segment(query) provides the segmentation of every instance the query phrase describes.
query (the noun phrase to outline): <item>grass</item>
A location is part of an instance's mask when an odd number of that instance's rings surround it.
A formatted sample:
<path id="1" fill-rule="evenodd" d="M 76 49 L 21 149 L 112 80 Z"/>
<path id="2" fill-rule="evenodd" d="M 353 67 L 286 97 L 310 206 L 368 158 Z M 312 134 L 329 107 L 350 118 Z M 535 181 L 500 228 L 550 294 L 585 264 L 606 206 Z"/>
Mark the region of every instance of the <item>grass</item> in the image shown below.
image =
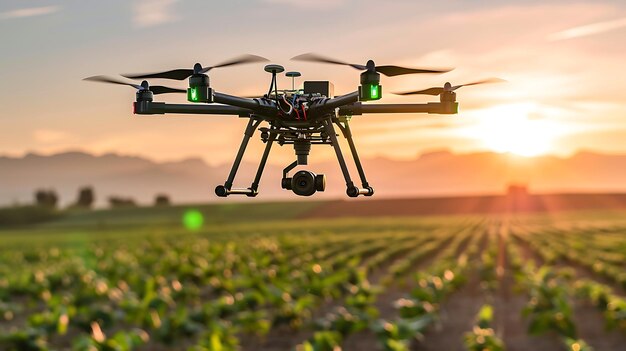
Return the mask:
<path id="1" fill-rule="evenodd" d="M 60 220 L 48 223 L 41 226 L 52 228 L 65 228 L 91 226 L 100 227 L 117 227 L 163 225 L 169 225 L 179 223 L 184 213 L 191 209 L 199 211 L 204 215 L 206 223 L 217 224 L 223 224 L 227 223 L 293 219 L 303 215 L 307 212 L 323 204 L 323 202 L 270 202 L 266 203 L 234 203 L 212 204 L 193 204 L 164 207 L 149 207 L 109 209 L 90 211 L 79 211 L 71 212 Z"/>
<path id="2" fill-rule="evenodd" d="M 372 232 L 401 231 L 418 227 L 435 227 L 441 222 L 441 217 L 389 218 L 340 218 L 324 219 L 306 218 L 309 212 L 326 203 L 322 201 L 306 202 L 237 203 L 215 204 L 195 204 L 166 207 L 125 208 L 87 211 L 81 210 L 70 211 L 55 221 L 18 228 L 0 228 L 0 248 L 7 247 L 25 248 L 33 246 L 60 245 L 81 245 L 102 240 L 121 240 L 140 241 L 160 237 L 182 235 L 209 235 L 214 238 L 233 238 L 260 235 L 264 236 L 283 235 L 304 236 L 322 234 L 342 234 Z M 198 230 L 188 230 L 183 223 L 183 215 L 190 210 L 198 211 L 204 215 L 204 226 Z M 453 222 L 463 222 L 468 216 L 444 217 Z"/>
<path id="3" fill-rule="evenodd" d="M 87 210 L 69 210 L 53 221 L 18 227 L 0 227 L 1 246 L 16 244 L 33 245 L 44 242 L 82 242 L 93 239 L 94 234 L 100 239 L 126 237 L 130 234 L 136 237 L 164 234 L 172 235 L 179 234 L 188 234 L 194 232 L 185 229 L 183 225 L 183 217 L 186 212 L 192 210 L 200 212 L 204 219 L 204 225 L 200 232 L 208 232 L 240 227 L 245 230 L 266 223 L 274 223 L 279 226 L 281 222 L 297 219 L 321 204 L 320 202 L 277 202 L 273 203 L 237 203 L 215 204 L 194 204 L 163 207 L 151 207 Z"/>

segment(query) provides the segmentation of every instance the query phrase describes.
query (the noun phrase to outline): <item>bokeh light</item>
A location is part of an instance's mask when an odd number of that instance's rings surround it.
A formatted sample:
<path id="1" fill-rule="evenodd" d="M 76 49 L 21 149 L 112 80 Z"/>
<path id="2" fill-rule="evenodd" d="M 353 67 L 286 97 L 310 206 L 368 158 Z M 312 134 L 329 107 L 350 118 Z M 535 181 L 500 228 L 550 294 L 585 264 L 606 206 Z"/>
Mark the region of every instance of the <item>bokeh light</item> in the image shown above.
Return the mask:
<path id="1" fill-rule="evenodd" d="M 196 231 L 202 228 L 204 221 L 204 217 L 201 212 L 197 210 L 192 209 L 184 212 L 183 218 L 183 224 L 185 228 L 192 231 Z"/>

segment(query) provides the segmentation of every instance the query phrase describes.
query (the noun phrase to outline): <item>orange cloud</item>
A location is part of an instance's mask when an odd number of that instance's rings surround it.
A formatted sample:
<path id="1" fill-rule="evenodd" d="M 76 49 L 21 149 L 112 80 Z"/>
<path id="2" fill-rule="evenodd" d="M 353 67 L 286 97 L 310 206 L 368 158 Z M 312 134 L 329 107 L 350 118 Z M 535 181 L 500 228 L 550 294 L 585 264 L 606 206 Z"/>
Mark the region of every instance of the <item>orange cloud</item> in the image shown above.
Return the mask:
<path id="1" fill-rule="evenodd" d="M 557 32 L 549 36 L 548 39 L 552 41 L 564 40 L 588 36 L 598 34 L 615 30 L 626 27 L 626 17 L 619 19 L 594 23 L 586 25 L 580 26 Z"/>
<path id="2" fill-rule="evenodd" d="M 60 7 L 58 6 L 44 6 L 42 7 L 34 7 L 17 9 L 4 12 L 0 13 L 0 19 L 9 19 L 29 17 L 40 16 L 53 13 L 59 11 Z"/>

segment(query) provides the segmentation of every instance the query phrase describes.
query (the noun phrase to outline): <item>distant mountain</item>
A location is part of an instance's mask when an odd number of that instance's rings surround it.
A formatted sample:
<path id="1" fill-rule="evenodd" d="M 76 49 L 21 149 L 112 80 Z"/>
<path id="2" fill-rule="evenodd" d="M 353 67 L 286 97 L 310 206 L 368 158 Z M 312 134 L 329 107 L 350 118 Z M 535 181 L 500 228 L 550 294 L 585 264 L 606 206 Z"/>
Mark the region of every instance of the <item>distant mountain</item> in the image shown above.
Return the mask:
<path id="1" fill-rule="evenodd" d="M 612 155 L 582 152 L 568 158 L 549 156 L 526 158 L 494 153 L 453 154 L 444 150 L 424 154 L 412 160 L 393 160 L 379 157 L 362 160 L 369 180 L 375 189 L 377 198 L 390 197 L 438 196 L 503 193 L 509 183 L 528 183 L 531 192 L 541 193 L 554 192 L 626 192 L 626 155 Z M 197 157 L 173 162 L 157 162 L 141 157 L 108 154 L 97 156 L 82 152 L 66 152 L 48 156 L 31 153 L 21 157 L 0 157 L 0 205 L 30 202 L 35 188 L 52 188 L 58 192 L 64 205 L 74 201 L 79 186 L 90 185 L 95 188 L 99 206 L 106 204 L 106 199 L 112 195 L 133 197 L 141 203 L 151 203 L 156 193 L 167 193 L 176 202 L 204 202 L 216 200 L 213 190 L 216 185 L 224 183 L 231 165 L 210 166 Z M 315 196 L 325 198 L 344 196 L 345 184 L 337 162 L 333 160 L 314 164 L 303 168 L 327 175 L 327 192 Z M 280 188 L 283 165 L 270 164 L 266 168 L 260 189 L 262 199 L 289 198 L 296 199 L 295 195 Z M 244 162 L 235 183 L 239 187 L 249 187 L 256 170 L 256 164 Z M 357 172 L 352 168 L 355 183 L 359 183 Z"/>

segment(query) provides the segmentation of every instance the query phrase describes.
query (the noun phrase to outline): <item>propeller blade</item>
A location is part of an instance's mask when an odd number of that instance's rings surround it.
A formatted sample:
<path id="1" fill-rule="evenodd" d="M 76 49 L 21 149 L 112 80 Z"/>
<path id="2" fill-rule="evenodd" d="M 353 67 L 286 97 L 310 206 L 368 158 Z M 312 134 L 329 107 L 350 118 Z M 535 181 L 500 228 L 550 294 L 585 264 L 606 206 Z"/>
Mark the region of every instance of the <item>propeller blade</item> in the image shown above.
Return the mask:
<path id="1" fill-rule="evenodd" d="M 268 59 L 255 55 L 246 54 L 223 62 L 216 65 L 202 68 L 199 64 L 194 65 L 194 69 L 176 69 L 163 72 L 140 74 L 123 74 L 124 77 L 132 79 L 141 79 L 156 78 L 161 79 L 184 80 L 186 79 L 195 73 L 205 73 L 214 68 L 224 67 L 248 63 L 269 61 Z"/>
<path id="2" fill-rule="evenodd" d="M 109 77 L 100 75 L 96 76 L 94 76 L 82 79 L 85 81 L 88 81 L 106 83 L 131 86 L 136 89 L 142 89 L 142 86 L 140 85 L 135 84 L 121 81 L 114 78 Z"/>
<path id="3" fill-rule="evenodd" d="M 200 73 L 205 73 L 211 70 L 211 69 L 236 65 L 252 63 L 261 62 L 268 62 L 269 59 L 256 55 L 246 54 L 218 64 L 210 67 L 206 67 L 201 70 Z"/>
<path id="4" fill-rule="evenodd" d="M 155 95 L 170 93 L 186 93 L 187 91 L 183 89 L 172 88 L 163 86 L 150 86 L 149 89 Z"/>
<path id="5" fill-rule="evenodd" d="M 435 96 L 439 95 L 444 92 L 444 89 L 440 87 L 432 87 L 434 88 L 430 88 L 422 90 L 405 92 L 394 93 L 394 94 L 399 95 L 430 95 Z"/>
<path id="6" fill-rule="evenodd" d="M 163 94 L 168 93 L 186 93 L 186 90 L 161 86 L 150 86 L 147 81 L 143 81 L 141 85 L 130 83 L 124 82 L 120 80 L 113 78 L 105 76 L 94 76 L 86 78 L 82 80 L 97 82 L 114 84 L 121 85 L 125 85 L 130 86 L 138 90 L 143 90 L 147 89 L 155 95 Z"/>
<path id="7" fill-rule="evenodd" d="M 470 83 L 454 86 L 450 90 L 453 91 L 465 86 L 469 86 L 483 84 L 498 83 L 507 82 L 506 80 L 498 78 L 490 78 L 486 79 Z"/>
<path id="8" fill-rule="evenodd" d="M 383 66 L 376 66 L 376 71 L 384 75 L 389 77 L 401 75 L 411 74 L 428 73 L 445 73 L 450 71 L 453 69 L 431 69 L 409 68 L 392 65 L 385 65 Z"/>
<path id="9" fill-rule="evenodd" d="M 364 65 L 352 64 L 334 59 L 319 55 L 312 53 L 304 53 L 306 54 L 299 55 L 291 58 L 291 60 L 311 62 L 315 62 L 333 64 L 349 66 L 354 68 L 358 70 L 364 70 L 368 68 Z"/>
<path id="10" fill-rule="evenodd" d="M 431 69 L 409 68 L 392 65 L 385 65 L 381 66 L 374 66 L 377 72 L 390 77 L 401 75 L 421 73 L 443 73 L 448 72 L 452 69 Z M 367 70 L 367 65 L 353 64 L 327 57 L 312 53 L 307 53 L 293 57 L 292 60 L 324 63 L 342 65 L 350 66 L 358 70 Z"/>
<path id="11" fill-rule="evenodd" d="M 180 80 L 184 80 L 190 76 L 194 73 L 194 69 L 174 69 L 176 70 L 171 70 L 163 72 L 142 74 L 127 74 L 121 75 L 130 79 L 145 79 L 152 78 L 165 79 Z"/>
<path id="12" fill-rule="evenodd" d="M 482 84 L 497 83 L 506 82 L 508 81 L 498 78 L 489 78 L 484 80 L 453 86 L 448 83 L 443 87 L 434 87 L 422 90 L 405 92 L 393 93 L 399 95 L 432 95 L 434 96 L 439 95 L 445 91 L 454 91 L 462 87 Z"/>

